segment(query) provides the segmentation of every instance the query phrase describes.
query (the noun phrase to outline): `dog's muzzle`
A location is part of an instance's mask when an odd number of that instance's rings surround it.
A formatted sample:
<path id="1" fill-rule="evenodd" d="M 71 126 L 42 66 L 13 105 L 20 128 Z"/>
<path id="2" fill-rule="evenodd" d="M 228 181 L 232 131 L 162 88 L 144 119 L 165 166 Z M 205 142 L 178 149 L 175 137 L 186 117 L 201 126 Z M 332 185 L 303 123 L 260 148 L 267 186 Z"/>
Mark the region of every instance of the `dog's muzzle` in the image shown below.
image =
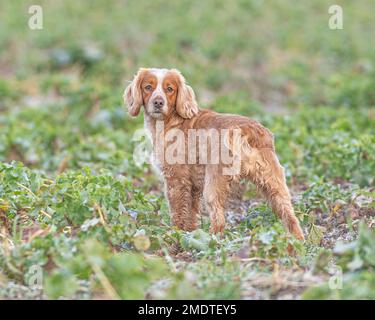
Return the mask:
<path id="1" fill-rule="evenodd" d="M 152 103 L 154 110 L 155 113 L 160 113 L 162 110 L 165 104 L 165 102 L 164 98 L 160 96 L 156 96 L 153 100 Z"/>

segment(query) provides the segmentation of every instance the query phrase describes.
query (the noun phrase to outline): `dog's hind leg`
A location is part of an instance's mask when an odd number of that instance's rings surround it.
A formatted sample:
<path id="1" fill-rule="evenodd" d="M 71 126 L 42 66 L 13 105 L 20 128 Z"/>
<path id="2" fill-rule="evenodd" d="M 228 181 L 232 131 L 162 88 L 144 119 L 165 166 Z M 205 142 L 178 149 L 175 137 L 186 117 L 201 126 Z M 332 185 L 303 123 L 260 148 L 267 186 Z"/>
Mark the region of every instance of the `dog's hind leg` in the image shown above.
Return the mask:
<path id="1" fill-rule="evenodd" d="M 255 148 L 251 150 L 250 162 L 248 165 L 248 175 L 250 179 L 264 195 L 268 201 L 272 209 L 282 221 L 285 228 L 299 240 L 303 240 L 304 236 L 298 220 L 295 215 L 291 201 L 291 197 L 285 180 L 284 170 L 280 164 L 274 150 L 271 148 Z"/>
<path id="2" fill-rule="evenodd" d="M 205 181 L 203 193 L 203 197 L 210 217 L 210 233 L 219 233 L 223 234 L 225 227 L 225 208 L 228 196 L 230 185 L 227 176 L 222 175 L 218 173 L 218 168 L 214 166 L 207 166 L 206 171 Z"/>

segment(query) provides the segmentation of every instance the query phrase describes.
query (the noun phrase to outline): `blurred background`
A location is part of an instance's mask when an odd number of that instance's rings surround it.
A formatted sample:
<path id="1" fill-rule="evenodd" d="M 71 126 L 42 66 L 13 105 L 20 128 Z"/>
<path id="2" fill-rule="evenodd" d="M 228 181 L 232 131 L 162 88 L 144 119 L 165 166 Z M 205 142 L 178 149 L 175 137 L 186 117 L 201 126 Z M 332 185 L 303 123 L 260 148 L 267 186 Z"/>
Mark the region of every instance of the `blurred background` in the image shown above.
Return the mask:
<path id="1" fill-rule="evenodd" d="M 72 87 L 83 80 L 97 87 L 98 95 L 106 87 L 123 88 L 125 79 L 130 79 L 139 67 L 175 67 L 181 70 L 195 89 L 202 103 L 209 103 L 219 96 L 228 94 L 236 96 L 243 94 L 270 110 L 305 104 L 355 107 L 374 104 L 374 51 L 373 40 L 375 36 L 373 13 L 375 4 L 370 0 L 356 2 L 342 0 L 337 3 L 344 8 L 344 30 L 332 30 L 328 29 L 328 9 L 333 3 L 326 0 L 303 2 L 273 0 L 203 1 L 104 1 L 98 0 L 78 2 L 69 0 L 63 1 L 37 1 L 43 8 L 43 30 L 28 29 L 29 7 L 34 1 L 1 1 L 0 23 L 1 73 L 3 79 L 24 80 L 24 85 L 17 94 L 24 95 L 35 95 L 63 85 Z M 2 96 L 7 87 L 2 83 Z"/>

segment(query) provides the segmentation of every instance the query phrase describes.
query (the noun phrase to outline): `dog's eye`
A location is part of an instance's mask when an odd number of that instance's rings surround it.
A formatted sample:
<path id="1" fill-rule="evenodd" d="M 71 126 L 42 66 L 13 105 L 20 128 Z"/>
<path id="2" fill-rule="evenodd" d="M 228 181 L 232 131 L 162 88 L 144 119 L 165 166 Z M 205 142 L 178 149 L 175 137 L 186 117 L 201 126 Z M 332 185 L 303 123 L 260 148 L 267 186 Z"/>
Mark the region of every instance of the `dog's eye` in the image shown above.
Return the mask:
<path id="1" fill-rule="evenodd" d="M 152 90 L 152 86 L 151 85 L 147 85 L 146 87 L 145 85 L 145 90 L 150 91 Z"/>
<path id="2" fill-rule="evenodd" d="M 169 86 L 168 88 L 167 86 L 167 90 L 170 94 L 171 93 L 175 90 L 173 88 Z"/>

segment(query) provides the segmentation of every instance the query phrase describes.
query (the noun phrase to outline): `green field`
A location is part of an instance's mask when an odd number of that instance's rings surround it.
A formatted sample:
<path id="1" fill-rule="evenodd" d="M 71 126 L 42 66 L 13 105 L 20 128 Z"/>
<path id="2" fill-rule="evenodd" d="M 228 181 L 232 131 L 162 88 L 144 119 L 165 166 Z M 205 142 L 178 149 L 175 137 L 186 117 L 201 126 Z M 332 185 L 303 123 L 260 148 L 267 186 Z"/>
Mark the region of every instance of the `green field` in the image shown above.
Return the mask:
<path id="1" fill-rule="evenodd" d="M 335 2 L 343 7 L 344 29 L 331 31 L 328 26 L 330 0 L 318 0 L 307 2 L 246 0 L 230 1 L 114 1 L 21 1 L 1 0 L 0 5 L 0 299 L 302 299 L 375 299 L 375 45 L 375 3 L 371 0 L 354 1 L 340 0 Z M 228 225 L 223 238 L 209 235 L 209 217 L 202 216 L 200 230 L 190 233 L 171 227 L 162 182 L 149 165 L 137 166 L 133 158 L 135 131 L 143 127 L 143 117 L 129 118 L 122 100 L 123 89 L 139 67 L 179 68 L 194 89 L 200 106 L 222 112 L 242 114 L 258 120 L 274 133 L 277 152 L 285 169 L 296 213 L 307 237 L 303 244 L 286 234 L 281 224 L 251 186 L 245 187 L 244 194 L 231 201 L 227 214 Z M 32 30 L 28 27 L 29 5 L 40 4 L 43 9 L 43 30 Z"/>

